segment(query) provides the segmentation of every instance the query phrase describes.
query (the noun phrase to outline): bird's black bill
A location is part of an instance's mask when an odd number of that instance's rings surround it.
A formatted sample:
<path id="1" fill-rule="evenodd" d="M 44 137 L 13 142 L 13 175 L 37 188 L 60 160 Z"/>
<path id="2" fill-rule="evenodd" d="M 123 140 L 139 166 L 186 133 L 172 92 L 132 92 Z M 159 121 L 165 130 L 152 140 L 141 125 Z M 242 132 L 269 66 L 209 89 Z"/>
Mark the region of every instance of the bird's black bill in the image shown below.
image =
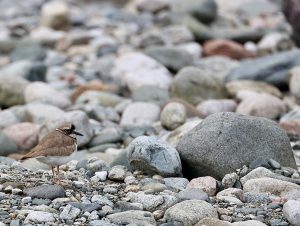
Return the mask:
<path id="1" fill-rule="evenodd" d="M 81 136 L 82 136 L 84 135 L 76 131 L 73 131 L 74 134 Z"/>

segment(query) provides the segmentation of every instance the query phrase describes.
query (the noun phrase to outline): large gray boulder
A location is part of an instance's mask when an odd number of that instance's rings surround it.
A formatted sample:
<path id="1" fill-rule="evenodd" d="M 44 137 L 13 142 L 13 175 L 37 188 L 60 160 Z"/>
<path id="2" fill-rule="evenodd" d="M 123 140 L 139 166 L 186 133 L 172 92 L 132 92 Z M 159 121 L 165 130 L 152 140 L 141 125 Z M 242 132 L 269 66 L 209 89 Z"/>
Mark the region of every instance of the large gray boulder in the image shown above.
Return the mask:
<path id="1" fill-rule="evenodd" d="M 209 116 L 183 137 L 179 142 L 177 149 L 181 157 L 183 164 L 183 169 L 188 176 L 204 176 L 209 175 L 221 179 L 226 174 L 234 172 L 237 168 L 241 168 L 243 165 L 247 165 L 252 161 L 258 159 L 273 159 L 285 166 L 296 167 L 295 162 L 288 137 L 284 130 L 280 128 L 276 122 L 263 118 L 250 116 L 246 116 L 235 113 L 228 112 L 226 113 L 217 113 Z"/>

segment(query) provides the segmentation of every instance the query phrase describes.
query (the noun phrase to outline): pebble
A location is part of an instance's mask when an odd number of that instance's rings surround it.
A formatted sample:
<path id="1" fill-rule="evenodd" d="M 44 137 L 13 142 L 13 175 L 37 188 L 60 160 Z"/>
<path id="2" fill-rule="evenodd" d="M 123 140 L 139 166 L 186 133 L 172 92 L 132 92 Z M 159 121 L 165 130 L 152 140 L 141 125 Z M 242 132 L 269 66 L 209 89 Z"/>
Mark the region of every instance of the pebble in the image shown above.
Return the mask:
<path id="1" fill-rule="evenodd" d="M 59 217 L 64 220 L 73 220 L 79 215 L 80 211 L 81 210 L 77 208 L 72 206 L 73 205 L 67 205 L 67 206 L 62 209 L 64 210 L 60 213 Z"/>

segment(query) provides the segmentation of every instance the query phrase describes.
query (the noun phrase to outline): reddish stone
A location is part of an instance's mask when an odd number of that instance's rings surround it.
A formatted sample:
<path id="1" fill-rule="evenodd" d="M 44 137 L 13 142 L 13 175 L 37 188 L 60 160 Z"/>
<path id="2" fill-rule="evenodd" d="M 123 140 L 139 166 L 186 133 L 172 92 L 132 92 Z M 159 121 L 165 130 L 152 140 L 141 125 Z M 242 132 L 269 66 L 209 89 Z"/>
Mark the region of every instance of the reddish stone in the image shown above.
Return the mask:
<path id="1" fill-rule="evenodd" d="M 216 181 L 213 177 L 209 176 L 204 176 L 206 177 L 200 177 L 193 179 L 188 183 L 186 188 L 197 188 L 202 190 L 208 194 L 210 196 L 214 196 L 216 193 L 217 189 L 217 185 Z"/>
<path id="2" fill-rule="evenodd" d="M 206 56 L 210 56 L 219 55 L 226 56 L 230 58 L 239 60 L 241 59 L 255 57 L 255 54 L 245 49 L 244 46 L 236 42 L 230 40 L 220 39 L 214 39 L 216 40 L 211 40 L 204 43 L 203 50 L 203 55 Z"/>
<path id="3" fill-rule="evenodd" d="M 280 121 L 280 126 L 284 129 L 285 129 L 288 134 L 296 135 L 300 137 L 300 119 L 296 119 L 294 120 L 287 121 L 281 122 Z"/>
<path id="4" fill-rule="evenodd" d="M 3 131 L 4 134 L 16 143 L 17 146 L 22 150 L 29 150 L 31 149 L 38 144 L 38 135 L 40 126 L 32 123 L 26 122 L 22 123 L 16 124 L 5 128 Z"/>

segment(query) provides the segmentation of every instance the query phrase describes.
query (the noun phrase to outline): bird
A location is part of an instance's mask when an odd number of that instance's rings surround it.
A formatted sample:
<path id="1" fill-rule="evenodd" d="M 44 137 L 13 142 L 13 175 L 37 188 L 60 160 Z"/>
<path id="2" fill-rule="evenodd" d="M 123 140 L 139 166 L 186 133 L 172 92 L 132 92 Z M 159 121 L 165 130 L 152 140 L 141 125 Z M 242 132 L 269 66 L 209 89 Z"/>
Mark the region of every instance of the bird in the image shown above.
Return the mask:
<path id="1" fill-rule="evenodd" d="M 37 160 L 50 166 L 52 170 L 53 176 L 53 183 L 56 183 L 57 181 L 55 177 L 55 166 L 57 169 L 57 175 L 58 183 L 60 183 L 59 176 L 59 166 L 65 164 L 73 159 L 74 156 L 77 151 L 77 136 L 82 136 L 84 135 L 76 131 L 74 124 L 69 123 L 65 123 L 60 126 L 51 132 L 42 139 L 36 147 L 35 147 L 28 153 L 21 158 L 21 161 L 31 158 L 36 158 Z"/>

